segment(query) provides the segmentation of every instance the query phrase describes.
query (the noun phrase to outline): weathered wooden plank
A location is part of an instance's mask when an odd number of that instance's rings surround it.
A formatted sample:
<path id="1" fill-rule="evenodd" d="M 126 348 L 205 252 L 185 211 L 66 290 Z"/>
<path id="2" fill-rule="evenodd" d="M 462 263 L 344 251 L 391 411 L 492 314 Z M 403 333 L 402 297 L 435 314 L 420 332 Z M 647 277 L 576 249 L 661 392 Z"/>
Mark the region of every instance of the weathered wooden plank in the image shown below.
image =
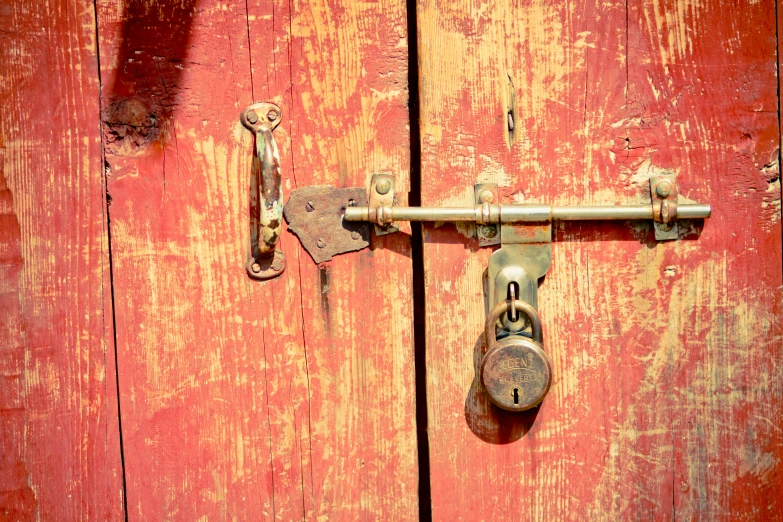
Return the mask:
<path id="1" fill-rule="evenodd" d="M 737 16 L 729 6 L 640 5 L 631 11 L 639 37 L 638 62 L 654 56 L 658 62 L 654 68 L 635 67 L 637 94 L 645 120 L 664 119 L 647 130 L 647 136 L 663 135 L 657 146 L 669 151 L 660 158 L 683 172 L 701 172 L 689 180 L 695 190 L 700 179 L 709 184 L 708 198 L 714 203 L 716 221 L 705 228 L 703 247 L 674 249 L 664 264 L 676 266 L 669 309 L 673 322 L 667 334 L 680 333 L 679 342 L 670 344 L 675 362 L 672 426 L 674 440 L 673 509 L 678 519 L 771 520 L 780 519 L 783 500 L 776 492 L 782 489 L 783 436 L 778 428 L 783 420 L 783 329 L 778 318 L 782 312 L 779 144 L 779 128 L 775 4 L 771 1 L 742 7 L 742 16 Z"/>
<path id="2" fill-rule="evenodd" d="M 269 468 L 269 436 L 266 412 L 264 340 L 259 330 L 268 294 L 248 281 L 244 272 L 247 202 L 245 187 L 250 143 L 237 119 L 240 110 L 251 101 L 245 3 L 185 2 L 177 4 L 135 2 L 98 2 L 98 22 L 102 73 L 103 129 L 107 164 L 118 353 L 118 365 L 129 516 L 138 520 L 271 519 L 273 490 Z"/>
<path id="3" fill-rule="evenodd" d="M 99 121 L 99 90 L 93 2 L 56 0 L 49 2 L 0 2 L 0 98 L 3 109 L 0 113 L 0 448 L 0 520 L 122 520 L 122 476 L 116 406 L 108 259 Z"/>
<path id="4" fill-rule="evenodd" d="M 281 277 L 261 284 L 248 279 L 243 269 L 249 247 L 248 192 L 252 136 L 239 125 L 239 112 L 253 100 L 278 102 L 285 115 L 274 136 L 281 150 L 284 191 L 315 183 L 362 186 L 374 168 L 408 171 L 405 25 L 403 5 L 354 7 L 333 2 L 218 3 L 205 0 L 172 9 L 160 3 L 133 2 L 119 10 L 113 2 L 99 2 L 99 27 L 104 84 L 104 128 L 110 168 L 109 183 L 121 398 L 130 515 L 142 519 L 317 519 L 414 518 L 416 511 L 416 467 L 408 244 L 405 238 L 385 238 L 376 248 L 317 267 L 287 232 L 280 241 L 289 266 Z M 363 303 L 372 303 L 373 317 L 366 321 Z"/>
<path id="5" fill-rule="evenodd" d="M 283 248 L 289 260 L 286 291 L 292 302 L 271 311 L 264 334 L 266 339 L 278 340 L 285 332 L 301 326 L 305 342 L 285 344 L 267 341 L 270 421 L 277 515 L 283 519 L 367 519 L 410 520 L 417 516 L 417 466 L 412 336 L 412 292 L 409 237 L 396 235 L 373 240 L 373 249 L 338 257 L 317 267 L 292 234 L 283 236 Z M 388 171 L 396 173 L 399 198 L 403 202 L 409 189 L 409 148 L 407 74 L 407 39 L 405 2 L 398 1 L 379 4 L 331 1 L 309 2 L 251 4 L 249 12 L 254 99 L 276 101 L 288 112 L 278 131 L 282 143 L 286 190 L 313 185 L 366 186 L 373 172 Z"/>
<path id="6" fill-rule="evenodd" d="M 505 200 L 584 204 L 643 201 L 649 172 L 661 168 L 677 170 L 683 196 L 713 204 L 713 216 L 700 232 L 675 243 L 654 243 L 649 224 L 573 224 L 557 228 L 552 268 L 539 289 L 546 348 L 554 363 L 555 383 L 539 411 L 526 415 L 504 415 L 489 404 L 476 379 L 483 347 L 479 336 L 485 314 L 481 275 L 489 254 L 448 226 L 426 228 L 424 250 L 427 291 L 427 372 L 433 512 L 434 519 L 516 520 L 690 518 L 755 520 L 779 512 L 781 441 L 781 325 L 774 319 L 781 309 L 781 245 L 774 9 L 770 1 L 742 7 L 742 17 L 732 7 L 666 2 L 556 3 L 491 1 L 478 8 L 467 2 L 422 2 L 418 9 L 421 92 L 422 204 L 471 204 L 473 182 L 498 181 Z M 510 134 L 505 123 L 510 110 L 516 126 Z"/>

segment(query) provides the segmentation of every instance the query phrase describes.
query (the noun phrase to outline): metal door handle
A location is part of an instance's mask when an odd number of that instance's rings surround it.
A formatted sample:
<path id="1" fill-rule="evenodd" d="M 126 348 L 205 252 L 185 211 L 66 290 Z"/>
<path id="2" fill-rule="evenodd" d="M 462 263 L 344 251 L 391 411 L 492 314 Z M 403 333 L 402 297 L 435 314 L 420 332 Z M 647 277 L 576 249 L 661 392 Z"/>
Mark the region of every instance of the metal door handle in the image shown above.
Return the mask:
<path id="1" fill-rule="evenodd" d="M 258 226 L 251 226 L 251 255 L 246 267 L 249 277 L 258 280 L 267 280 L 278 276 L 285 270 L 286 262 L 284 254 L 275 249 L 282 230 L 283 195 L 282 191 L 279 152 L 272 131 L 278 126 L 283 114 L 277 105 L 266 102 L 251 104 L 242 113 L 240 118 L 243 125 L 255 134 L 255 144 L 251 170 L 251 225 L 255 220 Z"/>

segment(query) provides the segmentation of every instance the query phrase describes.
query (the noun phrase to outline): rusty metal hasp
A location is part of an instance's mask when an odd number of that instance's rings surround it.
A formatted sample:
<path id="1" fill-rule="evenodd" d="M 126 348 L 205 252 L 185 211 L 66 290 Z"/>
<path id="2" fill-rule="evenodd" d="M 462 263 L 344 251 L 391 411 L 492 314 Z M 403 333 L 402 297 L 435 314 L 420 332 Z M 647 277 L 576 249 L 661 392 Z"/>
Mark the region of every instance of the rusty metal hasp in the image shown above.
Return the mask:
<path id="1" fill-rule="evenodd" d="M 366 248 L 370 243 L 370 224 L 366 222 L 345 220 L 345 213 L 350 209 L 359 206 L 365 206 L 373 209 L 391 207 L 395 204 L 394 176 L 386 173 L 372 175 L 370 183 L 369 199 L 364 188 L 337 188 L 330 186 L 314 186 L 294 190 L 284 209 L 284 216 L 291 231 L 298 236 L 302 245 L 316 263 L 331 260 L 333 256 Z M 396 232 L 398 228 L 392 225 L 381 225 L 375 224 L 374 229 L 377 236 Z"/>
<path id="2" fill-rule="evenodd" d="M 357 204 L 366 204 L 365 190 L 360 188 L 337 188 L 329 186 L 313 186 L 294 190 L 284 208 L 284 215 L 290 231 L 297 235 L 302 245 L 316 263 L 328 261 L 335 255 L 360 250 L 369 246 L 370 228 L 369 223 L 357 222 L 348 222 L 343 219 L 345 209 Z"/>

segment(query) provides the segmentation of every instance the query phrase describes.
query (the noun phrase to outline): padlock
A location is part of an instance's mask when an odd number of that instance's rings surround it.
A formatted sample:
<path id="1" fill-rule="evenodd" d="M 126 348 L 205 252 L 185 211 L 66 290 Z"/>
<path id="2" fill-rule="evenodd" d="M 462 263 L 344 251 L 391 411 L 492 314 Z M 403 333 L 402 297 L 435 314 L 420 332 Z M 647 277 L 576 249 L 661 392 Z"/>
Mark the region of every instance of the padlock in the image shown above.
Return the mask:
<path id="1" fill-rule="evenodd" d="M 488 350 L 482 361 L 481 370 L 481 380 L 492 402 L 500 408 L 511 411 L 522 411 L 535 407 L 542 402 L 550 387 L 552 374 L 551 363 L 542 346 L 542 332 L 540 319 L 535 309 L 527 303 L 518 300 L 501 302 L 490 311 L 485 324 L 485 340 Z M 503 314 L 509 311 L 512 307 L 528 317 L 532 331 L 532 339 L 519 335 L 512 335 L 497 342 L 495 332 L 496 321 Z"/>

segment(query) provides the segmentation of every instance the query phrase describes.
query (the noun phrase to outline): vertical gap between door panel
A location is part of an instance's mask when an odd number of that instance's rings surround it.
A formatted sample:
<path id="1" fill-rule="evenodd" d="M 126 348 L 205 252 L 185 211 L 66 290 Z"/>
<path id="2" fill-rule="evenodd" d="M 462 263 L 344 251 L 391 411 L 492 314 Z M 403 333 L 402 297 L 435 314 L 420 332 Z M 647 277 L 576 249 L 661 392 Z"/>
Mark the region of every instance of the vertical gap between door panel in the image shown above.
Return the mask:
<path id="1" fill-rule="evenodd" d="M 419 521 L 428 522 L 432 520 L 429 443 L 427 430 L 428 426 L 426 364 L 426 325 L 425 316 L 426 310 L 424 269 L 423 260 L 423 224 L 419 222 L 411 222 L 412 233 L 411 238 L 412 260 L 414 351 L 417 441 L 418 457 L 418 473 Z M 417 5 L 416 0 L 407 0 L 408 58 L 410 137 L 410 185 L 409 206 L 421 206 L 421 153 L 419 119 L 419 90 Z"/>
<path id="2" fill-rule="evenodd" d="M 112 339 L 114 358 L 114 384 L 116 388 L 117 406 L 118 437 L 122 478 L 122 505 L 124 520 L 128 522 L 128 507 L 126 469 L 122 423 L 120 391 L 117 332 L 114 275 L 113 264 L 110 208 L 111 198 L 108 187 L 108 173 L 102 123 L 102 86 L 99 32 L 98 1 L 94 0 L 93 5 L 95 21 L 95 47 L 97 66 L 98 83 L 99 135 L 101 142 L 101 165 L 105 196 L 106 235 L 108 260 L 112 332 Z M 107 380 L 111 376 L 107 375 Z"/>
<path id="3" fill-rule="evenodd" d="M 783 158 L 783 136 L 781 132 L 781 89 L 780 66 L 780 33 L 779 2 L 775 2 L 775 27 L 776 31 L 775 38 L 776 77 L 777 107 L 778 145 L 778 175 L 778 180 L 783 180 L 783 164 L 782 166 Z M 783 206 L 778 210 L 781 214 L 781 219 L 783 219 Z M 783 183 L 781 183 L 781 190 L 783 190 Z M 782 191 L 779 196 L 783 195 Z"/>

